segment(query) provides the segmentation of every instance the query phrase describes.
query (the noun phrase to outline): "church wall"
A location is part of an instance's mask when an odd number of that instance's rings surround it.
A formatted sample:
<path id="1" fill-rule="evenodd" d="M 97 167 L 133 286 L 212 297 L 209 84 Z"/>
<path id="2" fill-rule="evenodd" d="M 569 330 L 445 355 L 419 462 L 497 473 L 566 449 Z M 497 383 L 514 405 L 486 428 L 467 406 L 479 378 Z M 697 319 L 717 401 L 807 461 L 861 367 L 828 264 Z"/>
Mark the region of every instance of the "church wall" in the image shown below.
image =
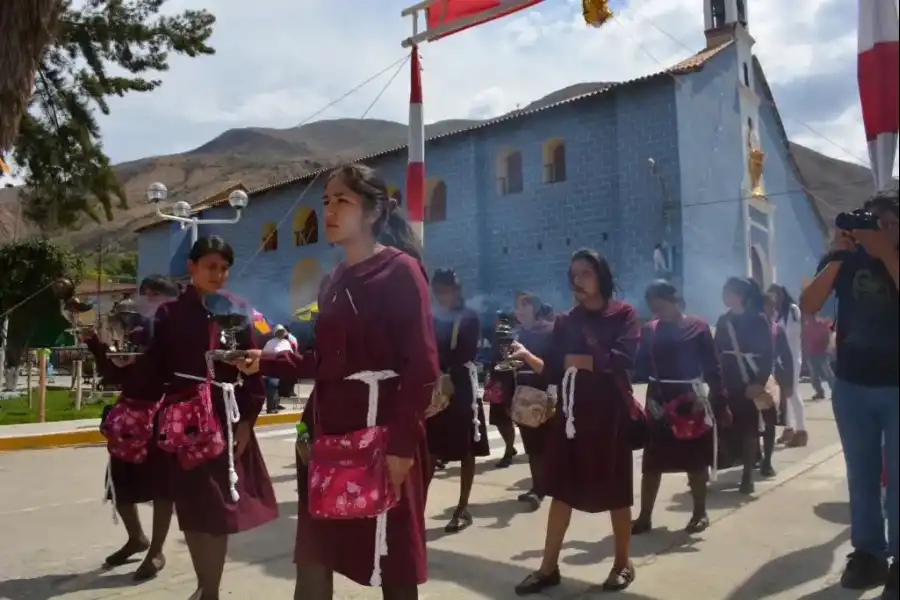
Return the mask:
<path id="1" fill-rule="evenodd" d="M 443 266 L 457 269 L 472 307 L 485 310 L 511 306 L 514 291 L 529 289 L 563 310 L 571 304 L 566 273 L 571 253 L 581 247 L 592 247 L 611 259 L 623 298 L 642 305 L 643 288 L 653 277 L 652 250 L 662 234 L 660 185 L 648 169 L 648 159 L 653 157 L 672 190 L 678 190 L 678 146 L 676 134 L 674 81 L 667 77 L 626 87 L 592 98 L 429 143 L 426 149 L 427 178 L 441 178 L 447 185 L 447 220 L 425 224 L 426 262 L 430 270 Z M 299 291 L 292 283 L 292 271 L 304 258 L 316 260 L 324 273 L 337 261 L 336 251 L 328 247 L 321 229 L 319 244 L 296 247 L 292 238 L 292 206 L 305 185 L 299 184 L 253 196 L 240 224 L 201 226 L 200 235 L 220 234 L 234 246 L 238 258 L 228 286 L 275 322 L 286 322 L 301 297 L 315 299 L 314 282 Z M 503 195 L 498 184 L 498 157 L 514 149 L 522 153 L 523 183 L 521 192 Z M 560 140 L 565 144 L 566 181 L 546 184 L 544 144 L 549 140 Z M 400 151 L 368 162 L 391 184 L 403 191 L 406 154 Z M 148 256 L 164 246 L 158 239 L 173 231 L 165 225 L 141 233 L 140 264 L 159 266 L 166 261 Z M 245 267 L 262 242 L 264 224 L 284 220 L 278 227 L 278 250 L 257 253 Z M 318 181 L 299 204 L 321 212 L 322 181 Z M 203 218 L 226 218 L 234 214 L 227 205 L 204 211 Z"/>
<path id="2" fill-rule="evenodd" d="M 774 242 L 776 258 L 775 281 L 786 286 L 795 299 L 799 297 L 803 277 L 813 277 L 820 258 L 825 250 L 826 238 L 812 204 L 790 164 L 788 155 L 774 109 L 770 104 L 762 102 L 759 110 L 760 122 L 759 133 L 763 150 L 767 153 L 764 169 L 767 197 L 775 205 L 774 218 Z"/>
<path id="3" fill-rule="evenodd" d="M 680 193 L 683 268 L 683 295 L 689 312 L 714 320 L 724 310 L 721 303 L 721 287 L 729 276 L 746 276 L 746 259 L 742 197 L 742 183 L 746 167 L 743 154 L 742 120 L 738 95 L 736 50 L 733 46 L 722 51 L 706 63 L 702 71 L 680 78 L 675 94 L 678 112 L 678 150 L 682 167 Z"/>
<path id="4" fill-rule="evenodd" d="M 167 223 L 140 232 L 138 239 L 138 281 L 149 275 L 158 274 L 177 276 L 185 274 L 190 242 L 190 234 L 188 230 L 182 230 L 177 223 Z"/>

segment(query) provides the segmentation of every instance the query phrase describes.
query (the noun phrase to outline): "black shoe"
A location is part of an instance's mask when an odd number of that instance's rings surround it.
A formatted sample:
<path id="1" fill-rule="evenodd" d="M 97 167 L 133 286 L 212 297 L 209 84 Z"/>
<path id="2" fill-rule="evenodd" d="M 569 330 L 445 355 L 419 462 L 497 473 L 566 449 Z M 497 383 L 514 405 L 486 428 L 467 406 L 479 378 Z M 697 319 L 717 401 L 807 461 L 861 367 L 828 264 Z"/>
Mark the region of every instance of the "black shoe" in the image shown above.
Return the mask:
<path id="1" fill-rule="evenodd" d="M 633 565 L 630 561 L 626 566 L 620 569 L 613 568 L 610 573 L 607 579 L 602 585 L 602 590 L 611 592 L 622 591 L 629 587 L 636 577 L 636 573 Z"/>
<path id="2" fill-rule="evenodd" d="M 754 494 L 755 490 L 755 486 L 754 482 L 752 478 L 744 478 L 741 483 L 739 488 L 739 492 L 744 495 L 750 495 Z"/>
<path id="3" fill-rule="evenodd" d="M 710 521 L 708 515 L 704 513 L 705 514 L 693 516 L 686 527 L 685 531 L 690 534 L 697 534 L 706 530 L 710 525 Z"/>
<path id="4" fill-rule="evenodd" d="M 466 511 L 458 511 L 451 519 L 449 523 L 445 527 L 445 533 L 452 534 L 458 533 L 468 528 L 473 522 L 472 516 Z"/>
<path id="5" fill-rule="evenodd" d="M 635 536 L 643 534 L 648 532 L 652 530 L 652 523 L 650 519 L 641 517 L 640 516 L 632 522 L 631 531 L 632 535 Z"/>
<path id="6" fill-rule="evenodd" d="M 517 450 L 513 449 L 511 452 L 507 452 L 500 461 L 497 461 L 496 468 L 500 469 L 507 468 L 512 465 L 514 459 L 518 454 Z"/>
<path id="7" fill-rule="evenodd" d="M 898 583 L 898 559 L 895 558 L 890 568 L 887 582 L 881 596 L 881 600 L 897 600 L 900 596 L 900 583 Z"/>
<path id="8" fill-rule="evenodd" d="M 811 399 L 815 401 L 820 401 L 825 399 L 825 397 L 824 393 L 816 393 Z"/>
<path id="9" fill-rule="evenodd" d="M 887 561 L 873 556 L 865 552 L 855 551 L 848 555 L 846 566 L 840 581 L 842 588 L 856 590 L 867 590 L 887 584 L 889 571 Z"/>
<path id="10" fill-rule="evenodd" d="M 523 503 L 528 504 L 530 509 L 534 512 L 540 509 L 542 503 L 542 499 L 539 495 L 532 491 L 529 491 L 518 496 L 517 500 Z"/>
<path id="11" fill-rule="evenodd" d="M 760 470 L 760 474 L 763 478 L 770 479 L 776 477 L 776 472 L 770 463 L 763 463 L 759 470 Z"/>
<path id="12" fill-rule="evenodd" d="M 561 577 L 559 569 L 557 567 L 554 571 L 548 574 L 543 574 L 539 572 L 534 572 L 529 575 L 519 584 L 514 588 L 516 595 L 522 596 L 538 594 L 548 588 L 558 586 L 561 582 Z"/>

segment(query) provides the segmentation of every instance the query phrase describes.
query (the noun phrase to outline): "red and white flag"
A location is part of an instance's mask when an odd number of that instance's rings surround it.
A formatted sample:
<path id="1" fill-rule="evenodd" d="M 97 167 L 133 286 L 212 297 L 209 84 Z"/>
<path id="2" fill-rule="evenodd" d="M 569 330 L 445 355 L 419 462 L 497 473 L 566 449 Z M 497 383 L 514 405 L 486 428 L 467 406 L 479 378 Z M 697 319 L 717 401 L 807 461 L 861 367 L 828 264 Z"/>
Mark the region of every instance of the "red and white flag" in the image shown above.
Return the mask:
<path id="1" fill-rule="evenodd" d="M 858 82 L 863 118 L 872 170 L 878 190 L 888 189 L 891 185 L 892 171 L 900 126 L 900 48 L 900 29 L 896 0 L 859 0 L 858 45 Z"/>
<path id="2" fill-rule="evenodd" d="M 429 31 L 442 31 L 437 37 L 431 38 L 432 41 L 505 16 L 542 2 L 544 0 L 436 0 L 427 9 L 426 23 Z"/>

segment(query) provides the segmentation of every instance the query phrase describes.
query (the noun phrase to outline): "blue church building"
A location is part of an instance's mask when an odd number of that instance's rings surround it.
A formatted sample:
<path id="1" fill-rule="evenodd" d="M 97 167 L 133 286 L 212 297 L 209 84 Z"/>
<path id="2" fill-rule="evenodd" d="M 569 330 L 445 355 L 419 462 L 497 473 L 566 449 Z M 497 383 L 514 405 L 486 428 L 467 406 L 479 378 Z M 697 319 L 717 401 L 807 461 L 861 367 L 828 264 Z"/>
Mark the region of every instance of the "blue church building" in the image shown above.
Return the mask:
<path id="1" fill-rule="evenodd" d="M 650 281 L 666 276 L 682 289 L 689 312 L 713 319 L 723 311 L 720 290 L 727 276 L 754 276 L 764 287 L 776 281 L 797 295 L 803 278 L 812 274 L 826 242 L 827 228 L 791 155 L 786 134 L 762 68 L 754 53 L 744 0 L 704 0 L 707 46 L 666 71 L 602 87 L 555 103 L 518 111 L 426 141 L 427 178 L 425 241 L 427 267 L 453 267 L 458 271 L 471 304 L 485 309 L 511 306 L 515 290 L 533 291 L 559 309 L 571 305 L 566 269 L 572 252 L 583 247 L 593 248 L 610 259 L 621 297 L 643 309 L 643 290 Z M 233 244 L 238 257 L 228 285 L 274 322 L 289 322 L 294 311 L 315 299 L 319 281 L 339 257 L 319 233 L 323 174 L 311 174 L 249 192 L 250 203 L 237 225 L 200 225 L 200 235 L 220 234 Z M 183 277 L 191 233 L 163 220 L 145 227 L 139 232 L 139 276 L 160 272 Z M 407 158 L 405 146 L 360 158 L 402 191 Z M 196 217 L 226 219 L 234 214 L 225 197 L 195 205 Z"/>

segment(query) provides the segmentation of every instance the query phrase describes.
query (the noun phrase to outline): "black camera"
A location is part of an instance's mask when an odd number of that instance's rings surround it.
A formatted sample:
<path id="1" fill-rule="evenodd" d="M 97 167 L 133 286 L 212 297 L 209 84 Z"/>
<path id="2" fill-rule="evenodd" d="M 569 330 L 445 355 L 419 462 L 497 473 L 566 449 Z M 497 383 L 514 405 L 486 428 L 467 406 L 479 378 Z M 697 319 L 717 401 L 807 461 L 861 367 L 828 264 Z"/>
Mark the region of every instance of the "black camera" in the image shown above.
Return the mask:
<path id="1" fill-rule="evenodd" d="M 501 311 L 497 313 L 494 329 L 494 342 L 500 353 L 500 359 L 495 366 L 495 370 L 500 371 L 505 371 L 512 370 L 518 367 L 518 361 L 509 361 L 509 357 L 511 345 L 516 339 L 516 324 L 515 317 L 508 313 Z"/>
<path id="2" fill-rule="evenodd" d="M 859 230 L 879 230 L 878 218 L 872 213 L 864 209 L 858 209 L 851 212 L 845 212 L 839 213 L 835 219 L 835 227 L 840 230 L 846 231 Z"/>

